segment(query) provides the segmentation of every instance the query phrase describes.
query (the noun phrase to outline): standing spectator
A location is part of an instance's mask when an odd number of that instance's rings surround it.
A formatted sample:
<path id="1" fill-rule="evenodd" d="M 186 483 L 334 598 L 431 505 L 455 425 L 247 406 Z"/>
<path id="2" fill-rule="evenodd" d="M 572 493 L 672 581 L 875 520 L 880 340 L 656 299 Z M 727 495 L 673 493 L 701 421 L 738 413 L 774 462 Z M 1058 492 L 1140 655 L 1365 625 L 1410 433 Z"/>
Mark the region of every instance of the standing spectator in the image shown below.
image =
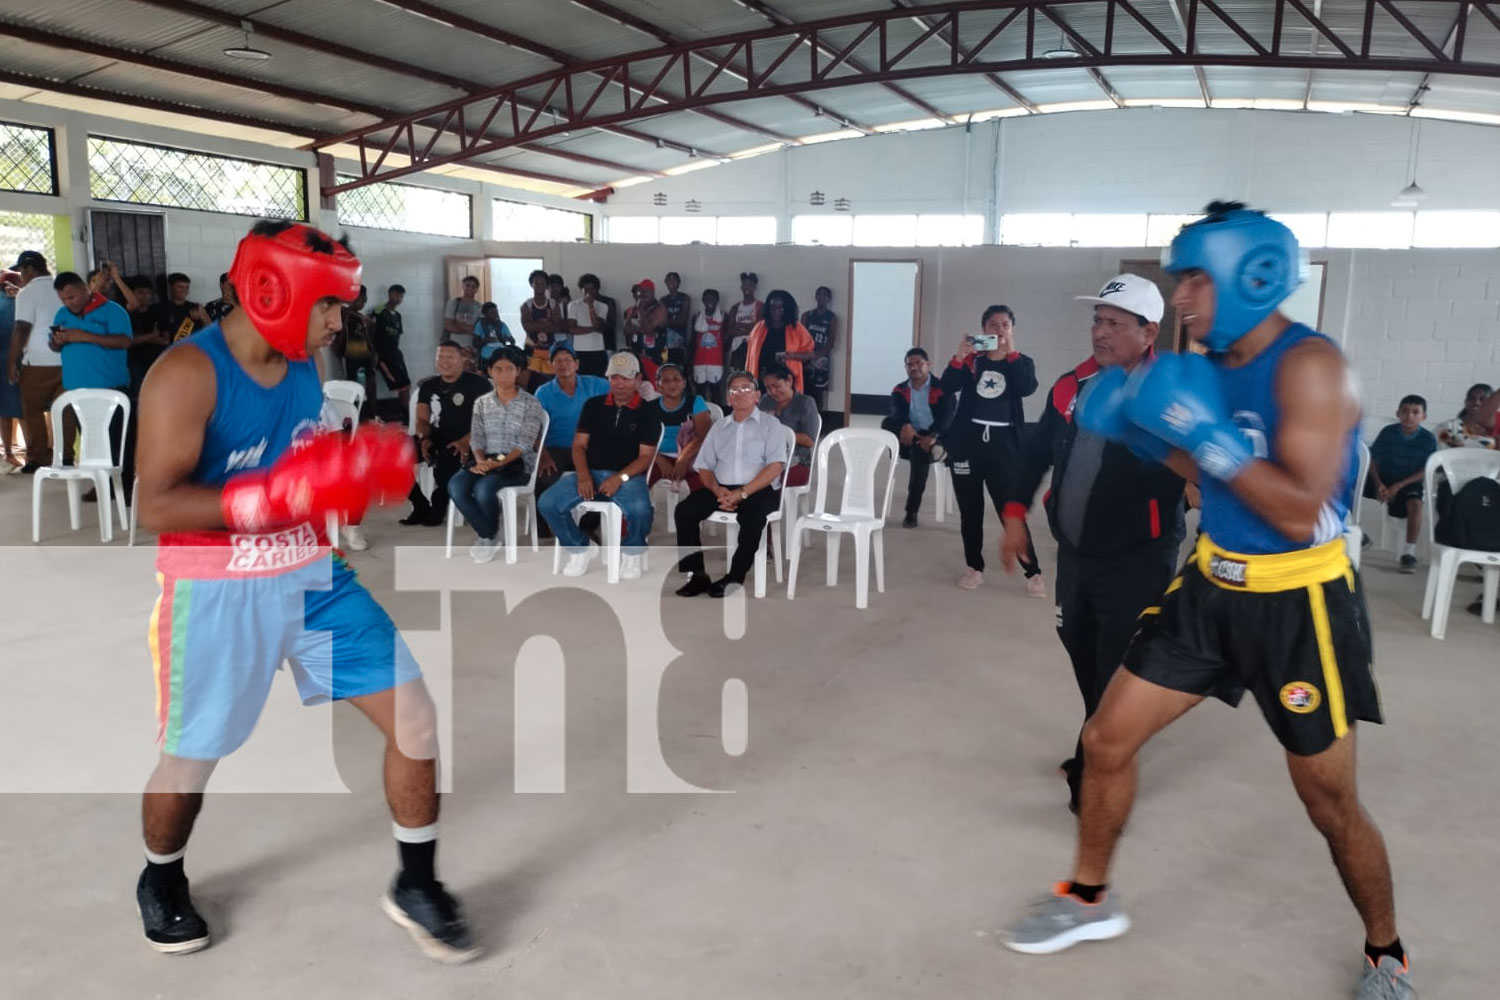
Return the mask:
<path id="1" fill-rule="evenodd" d="M 22 415 L 20 387 L 6 378 L 0 380 L 0 474 L 17 473 L 24 463 L 16 456 L 15 433 Z M 0 271 L 0 357 L 8 360 L 15 315 L 15 298 L 20 289 L 20 274 L 14 271 Z"/>
<path id="2" fill-rule="evenodd" d="M 897 436 L 900 443 L 900 457 L 908 460 L 910 469 L 903 527 L 914 528 L 918 526 L 918 516 L 933 461 L 940 461 L 942 452 L 937 442 L 946 432 L 955 411 L 955 396 L 944 392 L 931 377 L 929 357 L 924 348 L 914 347 L 907 351 L 904 362 L 909 379 L 893 388 L 887 417 L 882 422 L 881 427 Z"/>
<path id="3" fill-rule="evenodd" d="M 571 301 L 570 290 L 561 274 L 549 274 L 548 279 L 548 287 L 554 313 L 559 319 L 560 324 L 565 324 L 566 320 L 568 307 Z M 559 330 L 566 329 L 562 325 Z"/>
<path id="4" fill-rule="evenodd" d="M 62 303 L 54 318 L 51 341 L 61 351 L 62 387 L 65 392 L 77 389 L 110 389 L 128 394 L 130 378 L 126 356 L 131 340 L 130 317 L 124 308 L 89 289 L 84 279 L 72 272 L 61 272 L 52 284 Z M 109 427 L 112 458 L 122 464 L 122 482 L 133 480 L 133 463 L 127 462 L 122 447 L 126 430 L 126 415 L 117 409 Z M 65 411 L 62 437 L 65 462 L 71 462 L 79 426 L 75 410 Z M 92 489 L 84 499 L 96 499 Z"/>
<path id="5" fill-rule="evenodd" d="M 717 289 L 708 288 L 702 294 L 702 310 L 694 317 L 692 338 L 689 343 L 687 363 L 690 368 L 695 391 L 698 395 L 721 405 L 725 402 L 721 393 L 726 359 L 724 326 L 725 316 L 720 307 L 720 294 Z"/>
<path id="6" fill-rule="evenodd" d="M 573 471 L 572 447 L 580 415 L 586 400 L 610 392 L 610 382 L 603 377 L 579 374 L 577 358 L 569 346 L 561 344 L 554 347 L 550 366 L 555 370 L 555 378 L 540 387 L 535 395 L 549 416 L 550 422 L 544 448 L 539 458 L 541 464 L 538 475 L 537 492 L 539 496 L 565 473 Z M 551 531 L 544 524 L 539 527 L 549 536 Z"/>
<path id="7" fill-rule="evenodd" d="M 529 282 L 533 290 L 533 297 L 521 305 L 520 315 L 528 353 L 529 386 L 533 392 L 554 373 L 550 359 L 552 348 L 564 321 L 555 310 L 548 293 L 548 274 L 538 268 L 529 274 Z"/>
<path id="8" fill-rule="evenodd" d="M 40 252 L 27 250 L 19 255 L 13 269 L 20 274 L 21 287 L 15 298 L 15 316 L 8 356 L 7 382 L 18 386 L 22 404 L 27 460 L 21 471 L 31 474 L 52 461 L 53 453 L 48 433 L 48 419 L 51 405 L 62 392 L 62 356 L 50 343 L 49 330 L 62 303 L 53 285 L 46 260 Z"/>
<path id="9" fill-rule="evenodd" d="M 563 574 L 574 578 L 586 572 L 594 552 L 571 512 L 582 501 L 611 500 L 623 509 L 624 535 L 620 575 L 624 579 L 638 579 L 642 574 L 641 559 L 653 520 L 653 507 L 645 479 L 661 432 L 661 423 L 639 395 L 641 379 L 639 360 L 632 354 L 622 351 L 611 358 L 608 368 L 610 392 L 585 401 L 572 445 L 574 472 L 567 473 L 541 496 L 538 508 L 569 555 Z"/>
<path id="10" fill-rule="evenodd" d="M 434 525 L 444 523 L 448 504 L 448 483 L 465 464 L 471 450 L 471 421 L 476 402 L 491 389 L 491 381 L 476 373 L 465 370 L 462 350 L 456 342 L 446 339 L 436 348 L 435 363 L 437 374 L 422 380 L 417 387 L 418 398 L 413 432 L 418 444 L 419 458 L 433 470 L 435 486 L 430 500 L 423 494 L 420 484 L 414 484 L 409 495 L 413 510 L 399 522 L 405 525 Z"/>
<path id="11" fill-rule="evenodd" d="M 1484 405 L 1493 392 L 1491 386 L 1480 382 L 1470 387 L 1466 393 L 1464 406 L 1455 418 L 1442 424 L 1436 432 L 1437 440 L 1446 447 L 1465 447 L 1496 448 L 1495 428 L 1481 417 Z"/>
<path id="12" fill-rule="evenodd" d="M 178 272 L 169 275 L 167 279 L 168 300 L 157 305 L 156 320 L 158 331 L 165 335 L 169 343 L 175 343 L 185 339 L 208 324 L 209 320 L 201 305 L 188 299 L 191 289 L 190 278 L 185 274 Z"/>
<path id="13" fill-rule="evenodd" d="M 569 304 L 567 318 L 570 341 L 580 372 L 585 375 L 603 376 L 613 344 L 606 337 L 607 308 L 597 300 L 600 284 L 598 277 L 587 272 L 578 279 L 580 299 Z"/>
<path id="14" fill-rule="evenodd" d="M 710 429 L 694 463 L 703 486 L 677 506 L 674 516 L 678 547 L 689 552 L 679 561 L 679 569 L 691 576 L 675 593 L 688 598 L 704 593 L 719 599 L 741 587 L 753 564 L 769 516 L 781 506 L 780 479 L 787 456 L 783 426 L 757 405 L 759 396 L 753 376 L 737 371 L 728 379 L 729 414 Z M 734 512 L 739 529 L 735 550 L 725 575 L 712 583 L 707 575 L 701 548 L 701 522 L 717 511 Z"/>
<path id="15" fill-rule="evenodd" d="M 474 345 L 482 370 L 487 371 L 490 356 L 500 347 L 518 346 L 512 332 L 506 323 L 500 318 L 497 303 L 487 302 L 482 305 L 480 318 L 476 323 L 474 331 Z M 522 380 L 524 381 L 527 368 L 525 364 L 525 352 L 523 351 Z"/>
<path id="16" fill-rule="evenodd" d="M 131 393 L 133 398 L 138 397 L 146 374 L 170 344 L 169 337 L 159 329 L 151 280 L 143 275 L 132 276 L 128 281 L 120 279 L 112 264 L 107 263 L 103 266 L 111 272 L 117 287 L 121 290 L 125 307 L 131 319 L 132 341 L 127 351 L 127 364 L 130 374 Z"/>
<path id="17" fill-rule="evenodd" d="M 515 347 L 502 347 L 492 355 L 489 368 L 494 391 L 483 394 L 473 405 L 472 426 L 469 438 L 473 464 L 454 473 L 447 487 L 454 504 L 479 536 L 469 552 L 476 563 L 491 561 L 499 547 L 501 506 L 497 494 L 506 487 L 525 486 L 537 461 L 536 444 L 543 420 L 543 410 L 536 398 L 517 386 L 517 378 L 524 369 L 525 355 Z"/>
<path id="18" fill-rule="evenodd" d="M 838 317 L 831 309 L 832 290 L 826 286 L 819 286 L 815 292 L 816 307 L 802 315 L 802 324 L 812 337 L 814 345 L 814 357 L 805 373 L 806 391 L 815 399 L 821 411 L 827 409 L 827 398 L 831 377 L 831 356 L 837 336 Z"/>
<path id="19" fill-rule="evenodd" d="M 625 341 L 623 349 L 631 352 L 645 363 L 645 374 L 648 379 L 654 380 L 655 369 L 661 363 L 667 313 L 665 306 L 657 299 L 654 281 L 643 279 L 630 289 L 635 304 L 626 310 L 624 322 Z"/>
<path id="20" fill-rule="evenodd" d="M 800 393 L 805 391 L 803 364 L 815 359 L 814 342 L 810 333 L 799 323 L 796 301 L 788 292 L 774 289 L 767 298 L 764 310 L 764 318 L 752 329 L 748 341 L 745 370 L 757 376 L 774 364 L 784 365 L 791 373 L 796 391 Z"/>
<path id="21" fill-rule="evenodd" d="M 726 363 L 732 370 L 749 370 L 746 364 L 746 352 L 750 333 L 763 318 L 764 304 L 757 297 L 758 275 L 753 272 L 744 272 L 739 275 L 742 299 L 727 311 L 729 323 L 729 356 Z"/>
<path id="22" fill-rule="evenodd" d="M 482 308 L 476 297 L 480 286 L 480 278 L 467 274 L 461 281 L 461 295 L 448 301 L 445 306 L 443 327 L 444 339 L 455 341 L 465 352 L 467 361 L 471 366 L 478 361 L 477 346 L 474 342 L 475 326 L 481 316 Z"/>
<path id="23" fill-rule="evenodd" d="M 368 419 L 374 415 L 377 390 L 375 378 L 377 362 L 373 345 L 372 319 L 363 312 L 367 299 L 367 287 L 361 284 L 357 298 L 342 307 L 342 327 L 332 346 L 335 356 L 342 359 L 343 375 L 345 379 L 358 383 L 365 388 L 365 401 L 361 408 L 361 419 Z"/>
<path id="24" fill-rule="evenodd" d="M 391 284 L 388 289 L 388 297 L 385 303 L 374 310 L 372 340 L 377 364 L 388 388 L 398 394 L 401 410 L 406 411 L 408 404 L 411 384 L 400 343 L 403 332 L 402 317 L 398 309 L 404 300 L 405 290 L 401 284 Z"/>
<path id="25" fill-rule="evenodd" d="M 683 369 L 675 363 L 668 362 L 659 367 L 657 384 L 660 394 L 652 403 L 662 424 L 663 434 L 655 465 L 651 471 L 648 486 L 660 479 L 667 479 L 675 490 L 678 483 L 687 482 L 692 474 L 692 463 L 713 421 L 703 400 L 690 391 Z"/>
<path id="26" fill-rule="evenodd" d="M 86 286 L 91 294 L 97 294 L 110 299 L 115 291 L 110 273 L 105 266 L 105 261 L 99 268 L 89 271 L 86 277 Z"/>
<path id="27" fill-rule="evenodd" d="M 1407 519 L 1406 538 L 1399 561 L 1400 572 L 1413 574 L 1417 569 L 1416 546 L 1422 524 L 1425 468 L 1428 457 L 1438 449 L 1437 438 L 1421 424 L 1426 417 L 1426 399 L 1412 393 L 1402 398 L 1398 407 L 1397 422 L 1383 428 L 1370 448 L 1371 458 L 1368 480 L 1364 486 L 1364 495 L 1387 505 L 1389 516 Z"/>
<path id="28" fill-rule="evenodd" d="M 219 298 L 215 299 L 204 305 L 204 312 L 208 320 L 212 323 L 218 323 L 236 307 L 235 293 L 227 273 L 221 273 L 218 279 L 220 294 Z"/>
<path id="29" fill-rule="evenodd" d="M 687 345 L 692 316 L 692 301 L 689 295 L 680 290 L 681 278 L 677 271 L 666 273 L 664 280 L 667 292 L 660 300 L 666 311 L 665 330 L 665 340 L 666 360 L 679 366 L 686 365 Z"/>
<path id="30" fill-rule="evenodd" d="M 1015 313 L 1006 305 L 991 305 L 982 316 L 983 334 L 966 336 L 939 381 L 945 393 L 961 393 L 952 427 L 945 441 L 960 518 L 967 569 L 957 584 L 964 589 L 975 589 L 983 583 L 983 523 L 985 515 L 984 495 L 987 489 L 998 513 L 1004 507 L 1019 467 L 1024 416 L 1021 400 L 1035 392 L 1038 386 L 1033 360 L 1017 351 L 1014 342 Z M 1047 592 L 1033 545 L 1029 543 L 1021 561 L 1029 596 L 1044 598 Z"/>
<path id="31" fill-rule="evenodd" d="M 760 409 L 776 416 L 782 424 L 793 429 L 796 437 L 796 446 L 791 457 L 794 466 L 787 472 L 786 486 L 805 486 L 810 478 L 810 463 L 820 425 L 819 411 L 811 398 L 795 390 L 791 373 L 780 363 L 770 365 L 761 378 L 766 391 L 758 404 Z"/>

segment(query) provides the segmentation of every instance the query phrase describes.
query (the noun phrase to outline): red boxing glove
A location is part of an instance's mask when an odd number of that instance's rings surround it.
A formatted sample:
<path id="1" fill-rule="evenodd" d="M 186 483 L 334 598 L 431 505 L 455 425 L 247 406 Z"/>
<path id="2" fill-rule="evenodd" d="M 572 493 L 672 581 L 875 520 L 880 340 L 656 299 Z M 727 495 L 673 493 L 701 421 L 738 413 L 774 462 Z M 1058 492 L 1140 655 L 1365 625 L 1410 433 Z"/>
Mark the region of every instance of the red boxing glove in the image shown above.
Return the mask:
<path id="1" fill-rule="evenodd" d="M 356 511 L 362 513 L 369 500 L 370 488 L 346 436 L 335 431 L 314 436 L 308 443 L 284 453 L 268 470 L 252 472 L 235 477 L 226 484 L 220 497 L 225 523 L 232 530 L 254 532 L 310 521 L 317 525 L 331 512 L 348 517 Z"/>
<path id="2" fill-rule="evenodd" d="M 361 461 L 366 463 L 368 481 L 372 501 L 377 504 L 399 503 L 407 498 L 415 482 L 416 452 L 409 434 L 398 425 L 365 425 L 355 436 L 355 444 L 361 448 Z"/>

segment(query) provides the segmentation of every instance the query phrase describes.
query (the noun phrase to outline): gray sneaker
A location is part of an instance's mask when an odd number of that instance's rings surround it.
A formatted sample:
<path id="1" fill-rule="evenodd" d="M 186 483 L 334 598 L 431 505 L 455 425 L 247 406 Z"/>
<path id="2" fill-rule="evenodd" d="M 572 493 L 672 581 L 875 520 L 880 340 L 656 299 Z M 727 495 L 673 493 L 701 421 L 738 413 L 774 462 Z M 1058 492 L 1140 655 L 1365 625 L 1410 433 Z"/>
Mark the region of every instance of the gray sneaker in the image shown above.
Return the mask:
<path id="1" fill-rule="evenodd" d="M 1417 993 L 1410 980 L 1409 960 L 1404 964 L 1388 956 L 1382 956 L 1378 965 L 1372 965 L 1366 957 L 1363 961 L 1363 972 L 1355 1000 L 1417 1000 Z"/>
<path id="2" fill-rule="evenodd" d="M 1067 893 L 1068 883 L 1057 883 L 1050 895 L 1038 899 L 1030 905 L 1025 916 L 1001 933 L 1000 941 L 1004 946 L 1015 951 L 1030 954 L 1052 954 L 1084 941 L 1105 940 L 1121 936 L 1129 930 L 1130 922 L 1113 892 L 1107 892 L 1095 903 L 1089 904 Z"/>

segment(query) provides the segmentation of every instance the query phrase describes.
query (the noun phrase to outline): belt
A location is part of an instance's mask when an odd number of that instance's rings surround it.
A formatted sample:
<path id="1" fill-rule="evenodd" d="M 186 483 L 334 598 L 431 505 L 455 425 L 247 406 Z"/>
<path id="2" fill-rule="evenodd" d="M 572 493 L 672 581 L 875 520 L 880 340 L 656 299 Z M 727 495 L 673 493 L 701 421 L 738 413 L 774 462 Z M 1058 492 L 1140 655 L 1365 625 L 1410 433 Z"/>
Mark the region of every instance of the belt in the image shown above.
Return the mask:
<path id="1" fill-rule="evenodd" d="M 1206 533 L 1200 535 L 1191 560 L 1207 580 L 1224 589 L 1269 593 L 1300 589 L 1344 578 L 1353 586 L 1353 573 L 1343 540 L 1339 539 L 1311 548 L 1282 553 L 1253 555 L 1237 553 L 1221 548 Z"/>

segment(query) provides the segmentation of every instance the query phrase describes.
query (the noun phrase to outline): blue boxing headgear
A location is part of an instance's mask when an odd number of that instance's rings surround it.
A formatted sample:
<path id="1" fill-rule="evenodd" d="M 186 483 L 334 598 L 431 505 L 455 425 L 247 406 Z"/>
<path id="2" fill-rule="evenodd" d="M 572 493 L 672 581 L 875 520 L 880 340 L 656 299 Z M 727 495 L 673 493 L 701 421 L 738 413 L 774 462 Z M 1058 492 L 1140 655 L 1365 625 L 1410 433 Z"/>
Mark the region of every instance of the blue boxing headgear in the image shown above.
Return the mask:
<path id="1" fill-rule="evenodd" d="M 1197 269 L 1207 274 L 1215 287 L 1216 298 L 1213 325 L 1204 342 L 1211 352 L 1223 352 L 1262 321 L 1302 283 L 1306 266 L 1295 237 L 1286 226 L 1258 212 L 1242 208 L 1234 208 L 1183 227 L 1163 255 L 1162 266 L 1170 275 Z"/>

